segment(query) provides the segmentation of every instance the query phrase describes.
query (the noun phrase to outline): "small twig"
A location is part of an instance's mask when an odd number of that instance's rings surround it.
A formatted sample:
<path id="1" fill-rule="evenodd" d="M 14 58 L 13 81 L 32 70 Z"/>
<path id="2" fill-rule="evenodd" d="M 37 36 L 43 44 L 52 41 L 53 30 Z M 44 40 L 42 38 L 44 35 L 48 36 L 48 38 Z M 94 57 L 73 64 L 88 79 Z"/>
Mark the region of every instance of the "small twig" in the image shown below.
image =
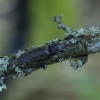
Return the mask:
<path id="1" fill-rule="evenodd" d="M 61 29 L 65 31 L 66 35 L 64 39 L 62 40 L 58 39 L 54 39 L 51 41 L 42 46 L 36 47 L 31 47 L 21 51 L 20 50 L 16 53 L 8 55 L 9 56 L 0 57 L 0 82 L 2 86 L 0 87 L 0 91 L 2 91 L 3 87 L 5 90 L 6 86 L 7 85 L 3 84 L 3 80 L 8 77 L 13 76 L 14 78 L 17 77 L 23 77 L 31 73 L 36 70 L 41 69 L 45 69 L 47 66 L 48 65 L 56 63 L 61 62 L 64 60 L 65 60 L 69 59 L 70 63 L 70 66 L 74 69 L 78 69 L 87 62 L 88 56 L 89 54 L 93 54 L 97 52 L 100 52 L 100 31 L 96 28 L 93 27 L 89 28 L 89 31 L 87 31 L 82 28 L 81 28 L 78 30 L 72 29 L 62 23 L 62 16 L 55 16 L 52 18 L 57 24 L 58 29 Z"/>

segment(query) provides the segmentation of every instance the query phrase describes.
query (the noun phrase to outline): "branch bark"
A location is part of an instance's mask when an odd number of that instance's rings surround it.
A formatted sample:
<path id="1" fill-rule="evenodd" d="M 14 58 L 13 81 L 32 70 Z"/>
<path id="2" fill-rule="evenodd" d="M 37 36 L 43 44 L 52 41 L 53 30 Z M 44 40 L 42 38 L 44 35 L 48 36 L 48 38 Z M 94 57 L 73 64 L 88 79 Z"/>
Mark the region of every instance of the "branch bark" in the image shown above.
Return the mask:
<path id="1" fill-rule="evenodd" d="M 53 19 L 53 21 L 57 23 L 58 30 L 59 29 L 65 30 L 66 36 L 63 40 L 57 39 L 53 39 L 53 40 L 46 43 L 45 45 L 37 47 L 31 47 L 21 51 L 20 50 L 16 53 L 11 54 L 3 57 L 0 57 L 0 82 L 2 86 L 0 86 L 0 90 L 1 92 L 3 88 L 6 89 L 6 85 L 4 83 L 3 85 L 3 80 L 8 77 L 13 76 L 14 78 L 17 77 L 23 77 L 28 75 L 34 71 L 38 70 L 39 69 L 45 69 L 48 65 L 64 61 L 65 60 L 69 59 L 70 63 L 70 66 L 74 69 L 78 69 L 87 62 L 89 53 L 90 54 L 93 54 L 99 52 L 100 52 L 100 32 L 97 28 L 91 27 L 93 28 L 89 28 L 89 31 L 87 31 L 82 28 L 81 28 L 78 30 L 72 29 L 62 23 L 62 16 L 55 16 L 51 19 Z"/>

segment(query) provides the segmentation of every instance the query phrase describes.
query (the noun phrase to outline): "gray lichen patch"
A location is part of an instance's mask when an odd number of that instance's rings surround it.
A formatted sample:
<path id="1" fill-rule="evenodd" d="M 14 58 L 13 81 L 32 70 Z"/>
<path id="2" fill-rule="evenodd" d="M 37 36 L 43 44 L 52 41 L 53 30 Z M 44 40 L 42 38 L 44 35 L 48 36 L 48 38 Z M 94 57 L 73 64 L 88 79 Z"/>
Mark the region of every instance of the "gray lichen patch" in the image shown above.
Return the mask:
<path id="1" fill-rule="evenodd" d="M 0 60 L 0 76 L 3 76 L 5 71 L 7 71 L 7 67 L 9 63 L 9 59 L 8 56 L 3 56 L 5 57 L 1 57 Z M 2 89 L 7 89 L 6 85 L 3 83 L 4 77 L 0 77 L 0 82 L 1 86 L 0 87 L 0 91 L 2 91 Z"/>
<path id="2" fill-rule="evenodd" d="M 4 83 L 1 87 L 0 85 L 0 92 L 2 92 L 2 89 L 7 89 L 6 85 Z"/>
<path id="3" fill-rule="evenodd" d="M 60 16 L 56 16 L 52 17 L 52 20 L 56 22 L 58 24 L 62 23 L 62 19 L 63 15 L 58 15 Z"/>
<path id="4" fill-rule="evenodd" d="M 6 85 L 3 83 L 4 82 L 0 80 L 1 85 L 0 88 L 0 92 L 2 92 L 2 89 L 7 89 Z"/>
<path id="5" fill-rule="evenodd" d="M 4 75 L 4 71 L 7 71 L 7 66 L 9 63 L 9 58 L 6 56 L 2 57 L 4 58 L 0 58 L 0 76 L 3 75 Z"/>
<path id="6" fill-rule="evenodd" d="M 22 50 L 18 50 L 18 52 L 14 55 L 16 55 L 16 59 L 17 58 L 24 53 L 26 52 L 24 50 L 20 51 Z"/>
<path id="7" fill-rule="evenodd" d="M 72 68 L 76 70 L 80 70 L 80 66 L 81 67 L 87 62 L 88 58 L 87 56 L 83 56 L 83 57 L 72 58 L 71 57 L 69 61 L 71 68 Z"/>
<path id="8" fill-rule="evenodd" d="M 17 76 L 20 78 L 25 76 L 25 74 L 18 66 L 17 68 L 16 66 L 15 71 L 17 73 L 16 77 Z"/>
<path id="9" fill-rule="evenodd" d="M 98 32 L 96 33 L 100 32 L 100 31 L 97 26 L 96 29 L 93 25 L 93 27 L 89 28 L 89 32 L 93 32 L 91 33 Z"/>
<path id="10" fill-rule="evenodd" d="M 84 40 L 88 39 L 87 40 L 86 42 L 88 43 L 91 38 L 93 38 L 98 37 L 96 38 L 100 37 L 100 31 L 97 26 L 96 28 L 94 27 L 89 28 L 89 31 L 86 30 L 82 28 L 78 29 L 79 30 L 72 29 L 64 24 L 62 22 L 62 16 L 60 15 L 58 16 L 54 16 L 53 19 L 55 23 L 56 21 L 58 28 L 59 29 L 63 29 L 61 30 L 65 31 L 66 37 L 66 39 L 68 39 L 72 37 L 74 38 L 77 37 L 77 38 L 80 37 L 82 38 L 85 37 Z"/>
<path id="11" fill-rule="evenodd" d="M 5 78 L 4 77 L 0 77 L 0 85 L 1 83 L 0 88 L 0 92 L 2 92 L 2 89 L 7 89 L 6 84 L 3 83 L 3 82 Z"/>
<path id="12" fill-rule="evenodd" d="M 72 59 L 70 59 L 70 64 L 71 68 L 76 69 L 74 70 L 79 69 L 79 67 L 82 67 L 82 61 L 78 59 L 78 60 L 74 58 Z"/>
<path id="13" fill-rule="evenodd" d="M 93 54 L 97 52 L 100 52 L 100 38 L 95 38 L 90 41 L 93 43 L 89 44 L 88 43 L 87 50 L 88 48 L 88 53 L 91 54 Z"/>
<path id="14" fill-rule="evenodd" d="M 72 43 L 73 44 L 77 42 L 77 40 L 73 38 L 72 39 L 68 39 L 70 40 L 66 42 L 66 45 L 70 43 Z"/>

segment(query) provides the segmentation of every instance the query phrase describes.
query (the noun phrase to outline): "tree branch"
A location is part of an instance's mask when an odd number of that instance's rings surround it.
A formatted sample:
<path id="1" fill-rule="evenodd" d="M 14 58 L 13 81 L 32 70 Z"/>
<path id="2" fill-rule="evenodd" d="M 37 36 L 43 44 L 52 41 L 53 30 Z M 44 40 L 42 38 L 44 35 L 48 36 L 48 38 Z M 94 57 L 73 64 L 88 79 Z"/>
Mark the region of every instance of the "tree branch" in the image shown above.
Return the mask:
<path id="1" fill-rule="evenodd" d="M 62 23 L 62 16 L 55 16 L 52 18 L 54 22 L 56 22 L 58 29 L 61 29 L 65 31 L 66 35 L 64 39 L 62 40 L 58 39 L 58 38 L 48 42 L 44 45 L 43 46 L 33 47 L 33 46 L 24 50 L 20 51 L 20 50 L 16 53 L 11 54 L 7 56 L 1 57 L 0 58 L 0 79 L 1 87 L 0 85 L 0 90 L 1 92 L 3 88 L 6 89 L 6 85 L 2 83 L 4 79 L 9 77 L 12 76 L 15 78 L 16 77 L 23 77 L 28 75 L 34 71 L 38 70 L 39 69 L 45 69 L 47 66 L 48 65 L 64 61 L 65 60 L 69 59 L 70 63 L 70 66 L 74 69 L 78 69 L 87 62 L 88 56 L 89 54 L 93 54 L 97 52 L 100 52 L 100 31 L 96 28 L 93 27 L 89 28 L 89 31 L 87 31 L 82 28 L 81 28 L 78 30 L 72 29 Z"/>

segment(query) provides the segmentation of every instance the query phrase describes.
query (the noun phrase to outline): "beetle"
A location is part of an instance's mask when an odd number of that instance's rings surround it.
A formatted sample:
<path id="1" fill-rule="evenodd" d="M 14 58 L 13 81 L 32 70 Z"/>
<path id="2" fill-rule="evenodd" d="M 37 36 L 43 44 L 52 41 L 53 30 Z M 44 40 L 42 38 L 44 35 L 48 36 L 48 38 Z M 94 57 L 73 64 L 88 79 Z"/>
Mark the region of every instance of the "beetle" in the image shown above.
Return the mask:
<path id="1" fill-rule="evenodd" d="M 57 53 L 63 51 L 65 46 L 61 41 L 60 39 L 60 42 L 56 42 L 52 41 L 51 43 L 48 43 L 42 46 L 37 47 L 27 51 L 18 57 L 17 61 L 20 63 L 24 63 L 35 62 L 46 59 L 48 59 L 48 57 Z"/>

